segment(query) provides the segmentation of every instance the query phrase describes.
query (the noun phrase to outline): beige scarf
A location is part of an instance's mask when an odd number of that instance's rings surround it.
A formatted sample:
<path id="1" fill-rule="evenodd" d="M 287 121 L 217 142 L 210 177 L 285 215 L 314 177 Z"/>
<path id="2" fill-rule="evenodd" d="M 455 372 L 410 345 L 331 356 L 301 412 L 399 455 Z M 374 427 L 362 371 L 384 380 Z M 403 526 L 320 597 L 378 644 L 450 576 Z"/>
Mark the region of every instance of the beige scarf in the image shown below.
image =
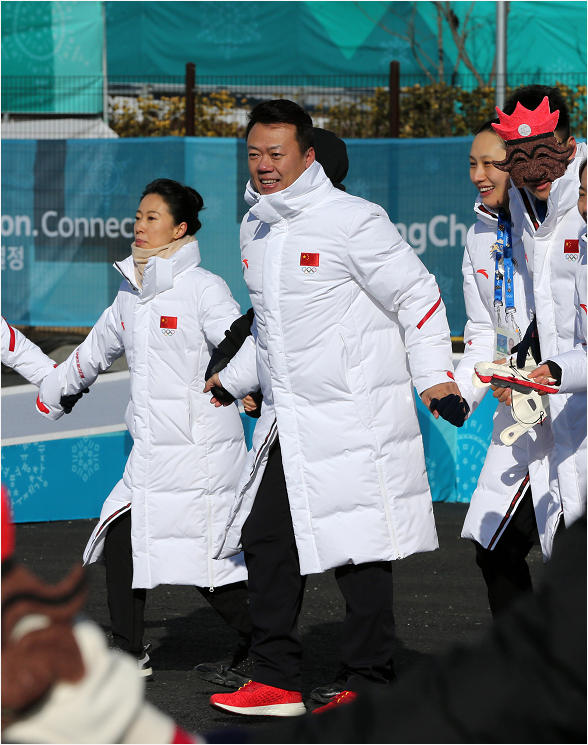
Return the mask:
<path id="1" fill-rule="evenodd" d="M 133 242 L 132 247 L 132 253 L 134 265 L 135 277 L 140 288 L 142 288 L 143 275 L 146 264 L 151 257 L 156 256 L 166 259 L 168 259 L 185 245 L 194 240 L 194 236 L 190 235 L 184 235 L 184 236 L 166 245 L 151 249 L 146 249 L 139 247 Z"/>

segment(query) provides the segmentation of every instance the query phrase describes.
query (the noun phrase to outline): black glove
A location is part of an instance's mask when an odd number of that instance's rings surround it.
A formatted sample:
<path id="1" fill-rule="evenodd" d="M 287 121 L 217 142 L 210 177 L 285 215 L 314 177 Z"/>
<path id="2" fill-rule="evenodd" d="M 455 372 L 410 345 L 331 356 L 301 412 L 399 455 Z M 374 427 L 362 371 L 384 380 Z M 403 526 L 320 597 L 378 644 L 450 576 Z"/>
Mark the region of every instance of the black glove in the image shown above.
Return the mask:
<path id="1" fill-rule="evenodd" d="M 205 373 L 205 382 L 216 373 L 220 372 L 223 369 L 229 364 L 230 358 L 223 353 L 220 349 L 215 347 L 212 351 L 210 360 Z"/>
<path id="2" fill-rule="evenodd" d="M 440 399 L 432 399 L 429 408 L 431 412 L 437 411 L 442 418 L 457 427 L 462 427 L 470 410 L 468 403 L 456 394 L 450 394 Z"/>
<path id="3" fill-rule="evenodd" d="M 205 380 L 207 380 L 215 374 L 219 372 L 227 366 L 230 360 L 220 349 L 214 348 L 212 352 L 210 361 L 205 374 Z M 217 386 L 213 386 L 210 392 L 214 397 L 222 403 L 231 403 L 235 401 L 235 399 L 229 392 L 222 388 Z"/>
<path id="4" fill-rule="evenodd" d="M 223 404 L 228 404 L 232 403 L 236 400 L 233 395 L 223 388 L 217 386 L 213 386 L 210 391 L 213 397 Z"/>
<path id="5" fill-rule="evenodd" d="M 524 368 L 529 349 L 537 365 L 541 363 L 541 356 L 536 319 L 534 318 L 524 334 L 523 338 L 519 344 L 513 346 L 511 351 L 517 353 L 516 364 L 519 369 Z"/>
<path id="6" fill-rule="evenodd" d="M 80 392 L 76 394 L 67 395 L 60 398 L 60 404 L 63 409 L 65 414 L 69 414 L 77 402 L 77 401 L 81 399 L 83 394 L 89 393 L 89 388 L 85 388 Z"/>
<path id="7" fill-rule="evenodd" d="M 261 415 L 261 407 L 263 400 L 263 395 L 260 390 L 249 394 L 253 399 L 257 405 L 257 408 L 253 411 L 245 411 L 246 415 L 252 418 L 259 418 Z"/>
<path id="8" fill-rule="evenodd" d="M 546 363 L 550 371 L 551 376 L 554 380 L 556 385 L 561 385 L 562 369 L 558 364 L 551 360 L 547 360 Z"/>

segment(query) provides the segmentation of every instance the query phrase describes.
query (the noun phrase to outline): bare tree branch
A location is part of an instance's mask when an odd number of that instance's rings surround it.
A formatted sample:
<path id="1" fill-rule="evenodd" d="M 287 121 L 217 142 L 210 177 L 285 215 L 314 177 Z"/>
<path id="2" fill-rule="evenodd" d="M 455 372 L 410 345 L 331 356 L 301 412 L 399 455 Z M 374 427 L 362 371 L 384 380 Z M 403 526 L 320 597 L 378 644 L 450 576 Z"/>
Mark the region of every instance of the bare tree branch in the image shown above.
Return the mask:
<path id="1" fill-rule="evenodd" d="M 372 18 L 364 9 L 358 1 L 353 3 L 360 11 L 364 15 L 373 23 L 389 34 L 397 37 L 407 42 L 410 47 L 416 62 L 421 68 L 427 77 L 432 83 L 436 82 L 435 78 L 426 67 L 418 55 L 421 54 L 436 70 L 437 66 L 425 51 L 416 39 L 416 31 L 414 22 L 414 18 L 416 14 L 416 4 L 413 3 L 411 18 L 409 22 L 405 22 L 407 26 L 407 34 L 404 35 L 389 28 L 382 23 Z"/>
<path id="2" fill-rule="evenodd" d="M 438 65 L 438 71 L 439 81 L 443 83 L 444 75 L 444 59 L 443 36 L 443 14 L 438 2 L 434 2 L 437 12 L 437 40 L 439 64 Z"/>
<path id="3" fill-rule="evenodd" d="M 459 55 L 467 68 L 474 74 L 479 86 L 484 86 L 484 81 L 470 59 L 465 46 L 465 38 L 467 38 L 467 24 L 475 3 L 472 2 L 462 25 L 461 34 L 458 30 L 459 20 L 451 7 L 450 2 L 437 3 L 441 8 L 450 29 L 454 43 Z"/>
<path id="4" fill-rule="evenodd" d="M 437 45 L 437 61 L 433 60 L 425 50 L 417 37 L 416 19 L 417 13 L 417 3 L 413 2 L 410 16 L 408 20 L 391 11 L 405 24 L 406 34 L 400 33 L 389 28 L 383 23 L 372 18 L 359 1 L 353 4 L 373 23 L 390 35 L 399 38 L 408 43 L 414 58 L 416 62 L 431 83 L 444 80 L 445 66 L 443 35 L 443 21 L 447 23 L 457 52 L 457 56 L 453 68 L 453 74 L 457 72 L 461 61 L 473 75 L 480 87 L 485 85 L 484 79 L 478 71 L 470 58 L 466 48 L 466 42 L 471 31 L 483 24 L 471 24 L 471 16 L 476 2 L 470 3 L 462 23 L 452 8 L 452 3 L 448 1 L 433 1 L 437 15 L 436 41 Z M 490 76 L 490 83 L 495 75 L 495 61 Z M 437 75 L 437 80 L 431 71 L 435 71 Z M 431 40 L 431 36 L 423 41 Z"/>

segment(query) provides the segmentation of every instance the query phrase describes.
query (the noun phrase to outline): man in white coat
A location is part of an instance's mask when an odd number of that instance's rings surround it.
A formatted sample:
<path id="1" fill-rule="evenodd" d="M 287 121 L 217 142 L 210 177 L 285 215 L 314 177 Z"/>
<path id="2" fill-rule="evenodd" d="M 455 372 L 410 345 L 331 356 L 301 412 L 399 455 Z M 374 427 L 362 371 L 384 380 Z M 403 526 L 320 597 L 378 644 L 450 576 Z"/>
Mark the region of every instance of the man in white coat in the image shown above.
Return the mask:
<path id="1" fill-rule="evenodd" d="M 363 680 L 384 684 L 393 677 L 392 654 L 395 642 L 391 561 L 417 552 L 434 550 L 438 545 L 413 392 L 415 386 L 426 405 L 462 422 L 466 412 L 453 379 L 450 334 L 437 283 L 379 206 L 335 189 L 314 157 L 312 121 L 303 109 L 288 100 L 263 102 L 252 110 L 247 130 L 250 177 L 245 197 L 250 207 L 241 227 L 242 266 L 255 313 L 253 333 L 227 367 L 207 382 L 206 390 L 219 385 L 238 398 L 261 386 L 264 404 L 218 556 L 231 556 L 243 548 L 248 568 L 253 640 L 250 654 L 256 663 L 252 681 L 235 693 L 213 695 L 211 705 L 229 712 L 291 716 L 303 713 L 300 666 L 302 649 L 297 626 L 306 575 L 332 569 L 348 606 L 342 633 L 342 662 L 348 678 L 328 707 L 352 701 Z"/>

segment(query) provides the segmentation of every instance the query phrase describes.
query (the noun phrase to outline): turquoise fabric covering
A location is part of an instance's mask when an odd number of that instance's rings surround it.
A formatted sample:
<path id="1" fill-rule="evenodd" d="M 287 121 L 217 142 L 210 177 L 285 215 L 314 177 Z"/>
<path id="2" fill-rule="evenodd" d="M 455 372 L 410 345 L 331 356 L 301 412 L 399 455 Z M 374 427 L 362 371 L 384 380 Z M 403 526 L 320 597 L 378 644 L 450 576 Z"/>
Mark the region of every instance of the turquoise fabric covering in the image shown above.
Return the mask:
<path id="1" fill-rule="evenodd" d="M 425 55 L 437 61 L 437 22 L 434 4 L 429 2 L 259 2 L 181 2 L 153 0 L 134 2 L 115 0 L 106 3 L 106 24 L 109 76 L 182 75 L 187 61 L 195 62 L 199 76 L 264 75 L 358 75 L 387 73 L 390 60 L 399 60 L 403 74 L 422 74 L 406 38 L 414 7 L 414 32 L 425 53 L 420 57 L 428 67 Z M 586 32 L 587 8 L 584 2 L 523 1 L 511 3 L 508 19 L 508 69 L 510 73 L 580 73 L 586 70 Z M 493 65 L 496 2 L 474 2 L 454 2 L 450 4 L 462 23 L 471 11 L 466 49 L 476 68 L 487 76 Z M 447 27 L 444 36 L 445 68 L 449 76 L 453 70 L 458 53 Z M 461 62 L 458 71 L 471 75 Z"/>
<path id="2" fill-rule="evenodd" d="M 2 46 L 1 51 L 3 86 L 1 111 L 45 113 L 101 113 L 103 109 L 103 66 L 104 36 L 103 3 L 92 0 L 81 2 L 52 2 L 44 0 L 25 1 L 1 3 Z M 15 86 L 11 80 L 12 75 L 21 78 Z"/>

